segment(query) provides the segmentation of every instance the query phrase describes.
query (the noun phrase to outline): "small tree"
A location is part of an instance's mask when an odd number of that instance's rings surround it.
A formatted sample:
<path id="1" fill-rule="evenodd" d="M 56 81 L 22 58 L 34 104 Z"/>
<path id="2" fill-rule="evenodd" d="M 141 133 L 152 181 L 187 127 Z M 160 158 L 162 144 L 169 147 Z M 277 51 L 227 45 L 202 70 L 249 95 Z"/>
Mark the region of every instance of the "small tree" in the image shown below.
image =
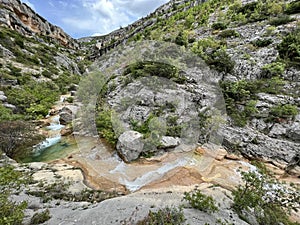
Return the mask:
<path id="1" fill-rule="evenodd" d="M 0 123 L 0 150 L 6 154 L 10 158 L 16 159 L 29 153 L 31 147 L 39 142 L 43 138 L 37 132 L 32 125 L 27 122 L 21 121 L 4 121 Z"/>
<path id="2" fill-rule="evenodd" d="M 288 215 L 292 210 L 297 210 L 299 207 L 300 198 L 300 194 L 299 190 L 288 185 L 280 183 L 268 175 L 261 172 L 253 171 L 249 172 L 242 172 L 242 179 L 244 184 L 238 186 L 238 188 L 232 192 L 234 197 L 234 201 L 233 208 L 242 218 L 247 219 L 245 215 L 254 214 L 254 215 L 259 225 L 278 225 L 282 224 L 289 225 L 294 223 L 289 222 Z"/>

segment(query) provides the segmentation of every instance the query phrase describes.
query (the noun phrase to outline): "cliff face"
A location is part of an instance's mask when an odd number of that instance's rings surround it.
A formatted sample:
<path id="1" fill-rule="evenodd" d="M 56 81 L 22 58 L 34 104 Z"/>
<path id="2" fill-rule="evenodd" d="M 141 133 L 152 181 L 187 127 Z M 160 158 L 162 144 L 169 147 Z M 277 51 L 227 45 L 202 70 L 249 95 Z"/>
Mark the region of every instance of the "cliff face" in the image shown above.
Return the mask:
<path id="1" fill-rule="evenodd" d="M 46 20 L 33 11 L 32 9 L 25 4 L 20 2 L 19 0 L 1 0 L 0 3 L 1 4 L 0 11 L 0 24 L 8 27 L 12 29 L 17 31 L 23 35 L 27 36 L 31 36 L 36 34 L 52 38 L 57 41 L 62 45 L 66 47 L 74 48 L 78 48 L 78 43 L 74 39 L 64 32 L 61 28 L 51 24 Z"/>

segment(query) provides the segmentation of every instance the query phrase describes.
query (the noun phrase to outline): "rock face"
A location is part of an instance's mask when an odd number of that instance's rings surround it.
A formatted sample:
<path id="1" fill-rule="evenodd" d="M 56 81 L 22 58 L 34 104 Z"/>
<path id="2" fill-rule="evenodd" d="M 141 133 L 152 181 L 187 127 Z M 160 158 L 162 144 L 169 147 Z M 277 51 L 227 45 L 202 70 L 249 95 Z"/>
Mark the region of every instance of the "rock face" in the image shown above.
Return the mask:
<path id="1" fill-rule="evenodd" d="M 60 28 L 51 24 L 46 20 L 33 11 L 32 9 L 25 4 L 20 2 L 19 0 L 1 0 L 0 17 L 0 24 L 8 27 L 12 29 L 17 31 L 22 34 L 31 36 L 35 34 L 46 36 L 52 38 L 57 41 L 64 46 L 72 48 L 78 48 L 78 43 Z"/>
<path id="2" fill-rule="evenodd" d="M 141 153 L 142 153 L 144 145 L 143 140 L 143 136 L 141 133 L 134 131 L 126 131 L 119 137 L 117 145 L 117 150 L 119 154 L 123 159 L 126 162 L 130 162 L 138 158 Z"/>

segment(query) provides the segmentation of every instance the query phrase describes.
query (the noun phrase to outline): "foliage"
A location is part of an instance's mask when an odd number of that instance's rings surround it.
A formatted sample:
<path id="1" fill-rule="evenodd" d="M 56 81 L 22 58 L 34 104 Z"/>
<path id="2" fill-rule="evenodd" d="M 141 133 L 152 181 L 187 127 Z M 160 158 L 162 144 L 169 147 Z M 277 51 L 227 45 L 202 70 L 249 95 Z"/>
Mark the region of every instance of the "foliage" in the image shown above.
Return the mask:
<path id="1" fill-rule="evenodd" d="M 284 104 L 286 105 L 279 105 L 275 106 L 270 109 L 270 114 L 273 119 L 282 118 L 286 119 L 290 118 L 294 118 L 299 113 L 297 107 L 297 106 L 289 104 Z"/>
<path id="2" fill-rule="evenodd" d="M 19 157 L 23 157 L 31 151 L 31 147 L 39 142 L 43 137 L 37 133 L 34 127 L 30 123 L 22 121 L 2 121 L 0 124 L 0 150 L 4 152 L 7 156 L 14 159 L 18 159 Z"/>
<path id="3" fill-rule="evenodd" d="M 241 218 L 245 218 L 245 213 L 253 214 L 260 225 L 273 225 L 286 224 L 284 225 L 293 224 L 288 221 L 288 214 L 292 209 L 296 210 L 299 205 L 300 199 L 300 195 L 299 190 L 293 188 L 287 185 L 280 183 L 268 175 L 261 173 L 259 169 L 258 171 L 241 172 L 242 176 L 243 184 L 238 186 L 237 189 L 232 192 L 234 199 L 233 209 L 241 216 Z"/>
<path id="4" fill-rule="evenodd" d="M 284 37 L 282 41 L 277 47 L 277 49 L 279 53 L 280 58 L 292 65 L 300 66 L 300 29 L 299 29 L 290 33 Z"/>
<path id="5" fill-rule="evenodd" d="M 262 67 L 262 77 L 265 78 L 270 78 L 276 76 L 280 76 L 284 73 L 286 64 L 279 62 L 274 62 L 269 64 L 268 64 Z"/>
<path id="6" fill-rule="evenodd" d="M 175 39 L 175 43 L 178 45 L 187 47 L 188 43 L 188 36 L 186 32 L 181 31 L 176 37 Z"/>
<path id="7" fill-rule="evenodd" d="M 241 35 L 237 32 L 238 31 L 228 29 L 229 30 L 225 30 L 221 32 L 218 36 L 222 38 L 238 37 Z"/>
<path id="8" fill-rule="evenodd" d="M 186 79 L 186 77 L 180 72 L 178 68 L 172 65 L 166 64 L 167 63 L 148 61 L 138 61 L 140 62 L 133 63 L 126 67 L 123 73 L 124 76 L 128 74 L 130 74 L 135 78 L 146 76 L 152 76 L 163 77 L 171 80 L 178 83 L 184 83 Z"/>
<path id="9" fill-rule="evenodd" d="M 51 218 L 49 209 L 48 209 L 44 210 L 45 211 L 39 213 L 35 213 L 32 217 L 30 221 L 30 224 L 34 225 L 41 224 L 47 221 Z"/>
<path id="10" fill-rule="evenodd" d="M 245 126 L 248 120 L 254 116 L 257 112 L 255 105 L 256 104 L 255 100 L 257 99 L 256 94 L 264 92 L 264 93 L 277 94 L 282 92 L 282 88 L 284 84 L 284 81 L 277 77 L 274 77 L 270 79 L 261 79 L 250 81 L 245 80 L 241 80 L 236 82 L 232 82 L 224 81 L 219 83 L 221 87 L 224 95 L 226 106 L 227 112 L 233 120 L 234 124 L 238 126 Z M 241 106 L 244 106 L 242 110 Z"/>
<path id="11" fill-rule="evenodd" d="M 225 23 L 221 22 L 217 22 L 212 24 L 212 28 L 215 30 L 224 30 L 228 27 L 227 26 Z"/>
<path id="12" fill-rule="evenodd" d="M 7 165 L 0 167 L 0 225 L 21 225 L 24 217 L 24 211 L 28 205 L 25 201 L 20 203 L 15 203 L 9 199 L 10 192 L 12 189 L 16 190 L 20 188 L 24 184 L 26 184 L 29 180 L 25 178 L 23 173 L 19 171 L 15 170 L 14 166 Z"/>
<path id="13" fill-rule="evenodd" d="M 114 146 L 117 142 L 118 137 L 117 136 L 113 128 L 112 119 L 112 110 L 103 108 L 98 113 L 98 114 L 96 118 L 96 123 L 97 129 L 101 137 L 105 138 L 108 142 Z"/>
<path id="14" fill-rule="evenodd" d="M 183 199 L 189 202 L 189 203 L 192 207 L 201 211 L 208 212 L 213 212 L 211 213 L 218 211 L 218 207 L 216 205 L 215 201 L 211 196 L 207 196 L 201 192 L 202 191 L 197 189 L 190 192 L 186 192 L 184 193 L 184 197 Z"/>
<path id="15" fill-rule="evenodd" d="M 4 105 L 0 105 L 0 122 L 8 120 L 17 120 L 22 118 L 22 116 L 21 115 L 13 114 L 12 110 L 3 106 Z"/>
<path id="16" fill-rule="evenodd" d="M 268 46 L 273 43 L 273 40 L 271 39 L 259 39 L 261 38 L 257 39 L 251 42 L 253 46 L 254 45 L 256 47 L 264 47 Z"/>
<path id="17" fill-rule="evenodd" d="M 157 212 L 149 211 L 148 215 L 142 220 L 137 222 L 137 225 L 153 225 L 157 224 L 176 225 L 183 225 L 186 220 L 183 213 L 181 208 L 177 208 L 173 207 L 172 208 L 168 207 L 160 209 Z"/>
<path id="18" fill-rule="evenodd" d="M 289 23 L 293 21 L 294 21 L 294 19 L 287 15 L 280 15 L 280 16 L 273 18 L 269 21 L 269 24 L 275 26 L 277 26 Z"/>
<path id="19" fill-rule="evenodd" d="M 46 116 L 53 103 L 58 99 L 59 93 L 55 88 L 51 82 L 44 82 L 38 83 L 34 81 L 30 80 L 20 88 L 8 88 L 4 90 L 8 98 L 7 101 L 12 104 L 17 106 L 18 111 L 23 114 L 27 115 L 28 118 L 33 119 Z"/>
<path id="20" fill-rule="evenodd" d="M 290 2 L 287 6 L 287 7 L 285 11 L 285 13 L 290 14 L 295 14 L 300 12 L 300 2 L 298 1 L 292 1 L 294 2 Z"/>

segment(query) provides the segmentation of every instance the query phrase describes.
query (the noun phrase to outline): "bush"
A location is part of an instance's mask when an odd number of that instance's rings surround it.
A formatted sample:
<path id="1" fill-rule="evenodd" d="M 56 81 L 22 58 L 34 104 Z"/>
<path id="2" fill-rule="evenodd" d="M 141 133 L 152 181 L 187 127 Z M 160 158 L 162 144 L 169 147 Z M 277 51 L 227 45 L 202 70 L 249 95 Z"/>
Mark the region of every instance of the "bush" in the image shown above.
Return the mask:
<path id="1" fill-rule="evenodd" d="M 215 51 L 210 55 L 209 56 L 207 60 L 205 60 L 208 65 L 219 72 L 230 73 L 232 73 L 235 65 L 235 63 L 231 58 L 226 52 L 225 50 L 221 49 L 216 51 Z"/>
<path id="2" fill-rule="evenodd" d="M 281 16 L 273 18 L 269 21 L 269 24 L 275 26 L 277 26 L 289 23 L 293 21 L 294 21 L 294 19 L 287 15 L 281 15 Z"/>
<path id="3" fill-rule="evenodd" d="M 176 44 L 181 46 L 185 46 L 185 48 L 188 44 L 188 36 L 186 32 L 180 31 L 182 32 L 178 32 L 180 33 L 176 36 L 175 41 Z"/>
<path id="4" fill-rule="evenodd" d="M 35 213 L 32 217 L 30 223 L 32 225 L 36 225 L 41 224 L 47 221 L 51 218 L 49 209 L 47 209 L 44 211 L 39 213 Z"/>
<path id="5" fill-rule="evenodd" d="M 284 73 L 286 64 L 279 62 L 274 62 L 269 64 L 268 64 L 262 67 L 262 77 L 265 78 L 270 78 L 276 76 L 280 76 Z"/>
<path id="6" fill-rule="evenodd" d="M 299 113 L 298 110 L 297 106 L 291 105 L 292 104 L 287 104 L 285 105 L 278 105 L 271 108 L 270 113 L 270 114 L 273 119 L 280 118 L 288 119 L 289 118 L 294 118 Z"/>
<path id="7" fill-rule="evenodd" d="M 279 53 L 280 58 L 284 60 L 290 64 L 297 66 L 300 66 L 300 29 L 299 29 L 290 33 L 286 36 L 284 37 L 282 42 L 277 46 L 277 49 Z"/>
<path id="8" fill-rule="evenodd" d="M 178 83 L 184 83 L 186 80 L 186 78 L 182 72 L 176 67 L 172 65 L 160 62 L 146 61 L 141 61 L 137 62 L 127 66 L 124 71 L 123 74 L 125 76 L 129 74 L 130 74 L 135 78 L 147 76 L 152 76 L 163 77 L 171 80 Z"/>
<path id="9" fill-rule="evenodd" d="M 151 225 L 160 224 L 180 225 L 184 224 L 184 223 L 186 220 L 183 213 L 181 208 L 177 208 L 173 207 L 174 208 L 165 207 L 167 208 L 159 209 L 157 212 L 149 211 L 149 214 L 142 220 L 137 222 L 136 224 L 139 225 Z"/>
<path id="10" fill-rule="evenodd" d="M 111 144 L 114 146 L 116 145 L 118 137 L 117 136 L 113 128 L 112 119 L 112 111 L 108 109 L 102 109 L 98 114 L 96 118 L 96 123 L 97 129 L 101 137 L 105 138 L 107 142 Z"/>
<path id="11" fill-rule="evenodd" d="M 289 222 L 288 217 L 288 213 L 293 209 L 297 210 L 297 204 L 299 204 L 300 199 L 300 195 L 299 191 L 287 185 L 281 184 L 271 177 L 263 173 L 258 168 L 258 171 L 245 172 L 241 172 L 242 176 L 243 184 L 238 186 L 237 189 L 232 192 L 234 199 L 233 208 L 239 215 L 242 219 L 247 220 L 247 215 L 253 215 L 256 219 L 259 225 L 278 225 L 283 224 L 288 225 L 293 223 Z"/>
<path id="12" fill-rule="evenodd" d="M 227 25 L 225 23 L 221 22 L 217 22 L 213 24 L 212 23 L 212 28 L 215 30 L 222 30 L 227 29 Z"/>
<path id="13" fill-rule="evenodd" d="M 218 36 L 222 38 L 239 37 L 240 37 L 240 35 L 237 31 L 233 30 L 225 30 L 221 32 Z"/>
<path id="14" fill-rule="evenodd" d="M 214 212 L 218 211 L 218 207 L 216 205 L 215 201 L 211 196 L 207 196 L 202 193 L 200 189 L 199 191 L 198 189 L 190 192 L 186 192 L 184 193 L 184 197 L 183 199 L 189 202 L 189 203 L 192 207 L 201 211 L 208 212 Z"/>
<path id="15" fill-rule="evenodd" d="M 273 43 L 273 40 L 271 39 L 257 39 L 253 41 L 250 43 L 256 47 L 264 47 L 268 46 Z"/>
<path id="16" fill-rule="evenodd" d="M 300 2 L 298 1 L 294 1 L 288 4 L 286 9 L 285 12 L 285 13 L 290 14 L 295 14 L 300 12 Z"/>

